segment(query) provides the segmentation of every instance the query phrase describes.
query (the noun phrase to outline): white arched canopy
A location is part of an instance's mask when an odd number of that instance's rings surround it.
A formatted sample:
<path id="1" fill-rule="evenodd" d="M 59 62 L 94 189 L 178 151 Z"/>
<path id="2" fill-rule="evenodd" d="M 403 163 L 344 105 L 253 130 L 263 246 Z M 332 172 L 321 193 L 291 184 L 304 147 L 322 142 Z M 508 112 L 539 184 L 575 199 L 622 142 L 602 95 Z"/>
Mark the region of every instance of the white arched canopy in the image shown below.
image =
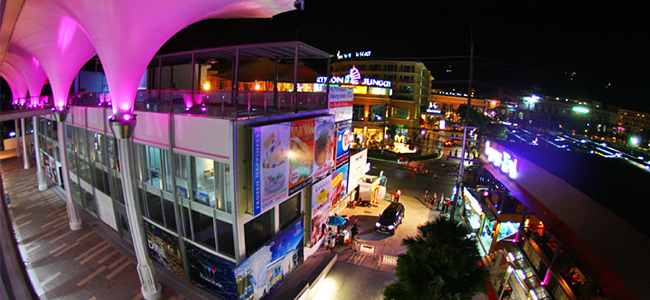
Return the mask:
<path id="1" fill-rule="evenodd" d="M 42 88 L 47 78 L 45 73 L 38 59 L 21 48 L 17 45 L 11 45 L 5 56 L 5 60 L 13 65 L 24 77 L 31 98 L 40 96 Z"/>
<path id="2" fill-rule="evenodd" d="M 27 85 L 22 75 L 14 66 L 7 62 L 3 62 L 0 72 L 5 79 L 8 83 L 12 92 L 13 104 L 24 104 L 25 99 L 28 91 Z M 18 103 L 18 101 L 24 102 L 22 103 Z"/>

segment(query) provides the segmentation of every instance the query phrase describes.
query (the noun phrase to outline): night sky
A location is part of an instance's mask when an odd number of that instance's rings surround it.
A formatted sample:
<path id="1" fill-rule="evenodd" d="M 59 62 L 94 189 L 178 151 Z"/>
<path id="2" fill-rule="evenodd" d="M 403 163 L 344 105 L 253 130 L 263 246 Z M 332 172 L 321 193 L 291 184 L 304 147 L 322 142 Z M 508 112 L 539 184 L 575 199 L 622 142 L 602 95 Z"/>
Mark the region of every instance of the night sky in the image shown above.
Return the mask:
<path id="1" fill-rule="evenodd" d="M 425 63 L 435 78 L 433 87 L 454 88 L 463 92 L 467 91 L 468 67 L 472 30 L 474 39 L 474 88 L 479 94 L 498 89 L 508 92 L 514 92 L 534 89 L 542 94 L 586 101 L 599 101 L 622 108 L 648 112 L 650 107 L 643 88 L 649 77 L 650 61 L 647 54 L 649 45 L 646 29 L 650 27 L 641 7 L 618 2 L 580 1 L 346 1 L 306 0 L 305 10 L 283 13 L 271 19 L 209 20 L 196 23 L 181 31 L 163 46 L 161 53 L 227 45 L 298 40 L 331 53 L 371 50 L 374 58 L 402 58 L 419 60 Z"/>

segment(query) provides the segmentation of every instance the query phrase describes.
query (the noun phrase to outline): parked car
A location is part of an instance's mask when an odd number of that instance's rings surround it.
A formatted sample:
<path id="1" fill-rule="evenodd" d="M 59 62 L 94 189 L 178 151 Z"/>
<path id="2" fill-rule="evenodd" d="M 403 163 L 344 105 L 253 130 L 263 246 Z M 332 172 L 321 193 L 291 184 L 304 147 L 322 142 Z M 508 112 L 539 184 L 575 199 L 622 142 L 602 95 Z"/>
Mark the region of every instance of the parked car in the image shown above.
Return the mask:
<path id="1" fill-rule="evenodd" d="M 443 146 L 451 146 L 453 145 L 453 141 L 451 140 L 445 140 L 443 144 L 445 145 Z"/>
<path id="2" fill-rule="evenodd" d="M 405 213 L 405 208 L 403 204 L 397 202 L 393 202 L 383 211 L 375 225 L 377 232 L 385 233 L 389 233 L 390 235 L 394 235 L 396 229 L 403 221 Z"/>

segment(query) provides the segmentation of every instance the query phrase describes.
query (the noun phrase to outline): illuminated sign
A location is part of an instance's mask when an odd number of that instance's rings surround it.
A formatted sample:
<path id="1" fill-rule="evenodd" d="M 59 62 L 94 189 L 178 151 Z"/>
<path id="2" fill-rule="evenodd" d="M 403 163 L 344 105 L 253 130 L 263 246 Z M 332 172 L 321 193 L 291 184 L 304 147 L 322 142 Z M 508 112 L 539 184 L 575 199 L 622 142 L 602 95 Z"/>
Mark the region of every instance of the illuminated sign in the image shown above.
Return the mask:
<path id="1" fill-rule="evenodd" d="M 477 200 L 466 187 L 463 187 L 463 191 L 466 198 L 471 207 L 476 213 L 480 215 L 483 213 L 482 210 L 482 209 L 478 201 Z"/>
<path id="2" fill-rule="evenodd" d="M 589 113 L 589 109 L 585 107 L 575 106 L 577 107 L 573 107 L 572 110 L 577 113 Z"/>
<path id="3" fill-rule="evenodd" d="M 391 81 L 375 79 L 373 78 L 364 78 L 361 81 L 361 76 L 359 71 L 356 67 L 352 67 L 349 74 L 343 77 L 337 76 L 331 77 L 329 83 L 332 84 L 346 84 L 357 85 L 374 86 L 390 88 L 391 86 Z M 321 76 L 316 78 L 316 83 L 320 83 L 323 84 L 327 83 L 327 76 Z"/>
<path id="4" fill-rule="evenodd" d="M 514 156 L 509 153 L 505 152 L 506 151 L 501 152 L 491 147 L 490 141 L 486 141 L 485 153 L 489 161 L 493 163 L 495 167 L 500 167 L 501 171 L 508 175 L 512 179 L 516 178 L 517 174 L 517 160 Z"/>
<path id="5" fill-rule="evenodd" d="M 371 51 L 369 50 L 367 51 L 360 51 L 354 52 L 354 57 L 370 57 L 371 55 Z M 345 59 L 352 58 L 352 53 L 341 53 L 339 50 L 337 53 L 337 58 L 340 59 Z"/>
<path id="6" fill-rule="evenodd" d="M 441 114 L 441 110 L 439 109 L 427 108 L 426 111 L 427 113 L 436 114 Z"/>

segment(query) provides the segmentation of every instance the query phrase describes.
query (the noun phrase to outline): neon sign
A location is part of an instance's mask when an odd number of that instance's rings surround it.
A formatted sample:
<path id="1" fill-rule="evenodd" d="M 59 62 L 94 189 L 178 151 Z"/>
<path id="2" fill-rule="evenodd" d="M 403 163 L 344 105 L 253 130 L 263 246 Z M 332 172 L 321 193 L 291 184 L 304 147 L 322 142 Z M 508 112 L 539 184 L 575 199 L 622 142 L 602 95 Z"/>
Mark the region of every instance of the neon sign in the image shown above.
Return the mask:
<path id="1" fill-rule="evenodd" d="M 505 152 L 506 151 L 501 152 L 491 147 L 490 141 L 486 141 L 485 153 L 489 161 L 493 163 L 495 167 L 500 167 L 501 171 L 506 174 L 513 179 L 517 177 L 517 160 L 514 156 L 509 153 Z"/>
<path id="2" fill-rule="evenodd" d="M 365 51 L 359 51 L 355 52 L 354 56 L 357 57 L 370 57 L 371 55 L 371 51 L 369 50 Z M 352 53 L 343 53 L 343 54 L 338 51 L 337 54 L 337 58 L 339 59 L 343 59 L 352 58 Z"/>
<path id="3" fill-rule="evenodd" d="M 390 88 L 391 86 L 391 81 L 386 80 L 382 80 L 371 78 L 361 78 L 361 75 L 359 71 L 356 67 L 352 67 L 349 74 L 343 77 L 338 76 L 334 76 L 330 78 L 330 84 L 346 84 L 357 85 L 374 86 Z M 316 78 L 316 83 L 320 83 L 323 84 L 327 83 L 327 76 L 321 76 Z"/>

